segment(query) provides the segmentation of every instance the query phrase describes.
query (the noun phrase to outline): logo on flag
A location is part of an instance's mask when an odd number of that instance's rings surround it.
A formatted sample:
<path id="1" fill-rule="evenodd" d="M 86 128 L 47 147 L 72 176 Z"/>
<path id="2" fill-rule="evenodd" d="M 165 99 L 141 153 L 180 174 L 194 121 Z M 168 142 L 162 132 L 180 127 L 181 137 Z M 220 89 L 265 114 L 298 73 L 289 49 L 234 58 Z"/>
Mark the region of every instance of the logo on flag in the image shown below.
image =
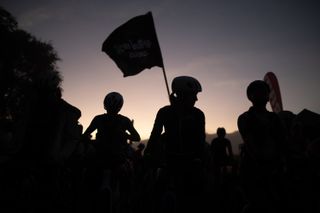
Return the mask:
<path id="1" fill-rule="evenodd" d="M 104 52 L 113 60 L 123 73 L 124 77 L 129 76 L 135 75 L 147 68 L 149 69 L 155 66 L 163 67 L 163 62 L 161 52 L 156 33 L 153 20 L 152 13 L 148 12 L 147 14 L 134 17 L 113 31 L 107 38 L 104 42 L 102 46 L 102 51 Z"/>

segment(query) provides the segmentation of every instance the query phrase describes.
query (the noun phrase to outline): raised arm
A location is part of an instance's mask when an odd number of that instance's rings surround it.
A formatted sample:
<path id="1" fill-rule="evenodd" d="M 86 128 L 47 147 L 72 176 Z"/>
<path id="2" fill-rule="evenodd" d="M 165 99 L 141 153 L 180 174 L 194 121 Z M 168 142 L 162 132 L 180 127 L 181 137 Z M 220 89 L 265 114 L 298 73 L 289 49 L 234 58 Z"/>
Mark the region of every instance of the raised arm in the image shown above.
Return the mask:
<path id="1" fill-rule="evenodd" d="M 127 138 L 131 141 L 135 142 L 139 142 L 141 139 L 139 134 L 135 128 L 134 128 L 133 124 L 134 123 L 129 120 L 127 129 L 130 134 L 127 135 Z"/>
<path id="2" fill-rule="evenodd" d="M 95 131 L 97 128 L 97 124 L 98 120 L 97 117 L 93 117 L 95 118 L 93 119 L 88 127 L 83 134 L 84 136 L 89 137 L 93 131 Z"/>

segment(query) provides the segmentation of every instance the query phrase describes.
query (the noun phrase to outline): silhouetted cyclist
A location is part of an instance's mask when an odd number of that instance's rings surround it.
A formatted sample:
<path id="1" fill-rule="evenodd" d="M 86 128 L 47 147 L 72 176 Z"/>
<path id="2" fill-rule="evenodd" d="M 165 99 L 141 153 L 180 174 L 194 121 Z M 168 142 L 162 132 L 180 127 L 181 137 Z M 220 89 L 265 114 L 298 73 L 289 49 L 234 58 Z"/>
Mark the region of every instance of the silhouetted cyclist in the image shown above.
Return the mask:
<path id="1" fill-rule="evenodd" d="M 201 184 L 203 184 L 201 177 L 202 161 L 204 149 L 205 137 L 205 117 L 203 112 L 194 106 L 197 100 L 197 93 L 202 91 L 201 85 L 195 78 L 187 76 L 180 76 L 175 78 L 172 83 L 172 89 L 173 93 L 170 98 L 171 105 L 165 106 L 158 111 L 154 124 L 145 152 L 145 156 L 152 155 L 154 143 L 155 145 L 161 140 L 165 143 L 164 148 L 166 163 L 165 173 L 167 174 L 176 194 L 176 207 L 178 211 L 192 208 L 194 210 L 199 207 L 199 200 L 201 196 Z M 165 138 L 162 140 L 161 137 Z"/>
<path id="2" fill-rule="evenodd" d="M 96 169 L 91 174 L 92 181 L 97 183 L 96 187 L 98 188 L 106 182 L 106 178 L 110 177 L 110 175 L 105 175 L 111 173 L 111 181 L 112 193 L 115 193 L 117 182 L 120 182 L 120 205 L 122 210 L 125 211 L 125 208 L 128 208 L 128 199 L 130 188 L 130 181 L 129 179 L 132 172 L 132 167 L 131 162 L 128 161 L 129 157 L 129 152 L 128 154 L 129 146 L 128 141 L 134 141 L 132 142 L 140 141 L 140 134 L 137 132 L 129 118 L 120 114 L 119 113 L 123 105 L 123 96 L 117 92 L 112 92 L 107 94 L 104 100 L 104 107 L 108 113 L 96 115 L 83 135 L 86 137 L 90 137 L 90 135 L 93 131 L 97 130 L 95 145 L 96 153 L 96 158 L 93 165 Z"/>
<path id="3" fill-rule="evenodd" d="M 252 103 L 252 107 L 238 117 L 238 128 L 244 143 L 241 158 L 240 171 L 243 187 L 248 204 L 244 210 L 244 212 L 281 212 L 279 192 L 280 187 L 279 183 L 283 167 L 283 145 L 285 141 L 284 129 L 280 120 L 276 113 L 270 112 L 266 109 L 266 105 L 269 100 L 270 89 L 264 81 L 256 80 L 251 82 L 247 88 L 247 97 Z"/>
<path id="4" fill-rule="evenodd" d="M 222 183 L 222 175 L 226 173 L 227 172 L 227 168 L 228 166 L 232 166 L 233 158 L 233 153 L 231 144 L 230 140 L 225 137 L 226 133 L 225 128 L 221 127 L 220 126 L 217 130 L 217 137 L 212 140 L 210 146 L 212 158 L 213 173 L 214 177 L 214 182 L 218 185 Z"/>

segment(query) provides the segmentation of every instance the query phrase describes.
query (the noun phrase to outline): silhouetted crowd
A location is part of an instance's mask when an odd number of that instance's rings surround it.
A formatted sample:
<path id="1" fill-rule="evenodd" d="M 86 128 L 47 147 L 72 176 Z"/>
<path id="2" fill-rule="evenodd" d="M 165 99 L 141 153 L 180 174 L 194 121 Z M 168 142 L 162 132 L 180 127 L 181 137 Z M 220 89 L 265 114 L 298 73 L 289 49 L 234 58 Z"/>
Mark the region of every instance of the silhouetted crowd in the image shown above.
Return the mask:
<path id="1" fill-rule="evenodd" d="M 21 64 L 8 59 L 2 47 L 0 66 L 3 83 L 1 87 L 0 114 L 0 212 L 42 213 L 47 212 L 140 212 L 199 212 L 244 213 L 253 212 L 266 213 L 299 211 L 311 213 L 320 212 L 320 115 L 305 109 L 298 114 L 287 111 L 271 112 L 266 109 L 270 92 L 269 86 L 263 80 L 254 80 L 248 86 L 246 92 L 252 106 L 238 117 L 238 126 L 243 142 L 240 147 L 240 155 L 235 155 L 225 129 L 221 126 L 217 130 L 217 137 L 210 141 L 206 141 L 205 124 L 205 114 L 194 106 L 197 100 L 197 94 L 202 91 L 201 82 L 190 76 L 178 76 L 173 79 L 171 86 L 170 104 L 159 109 L 156 115 L 151 134 L 146 144 L 141 143 L 140 135 L 129 118 L 119 113 L 124 103 L 122 94 L 115 92 L 108 92 L 103 102 L 106 113 L 95 116 L 85 131 L 80 123 L 81 111 L 67 102 L 62 98 L 61 79 L 53 66 L 57 58 L 50 45 L 39 42 L 17 29 L 16 23 L 9 13 L 1 9 L 1 32 L 5 41 L 1 41 L 1 45 L 16 44 L 23 36 L 29 45 L 47 53 L 45 57 L 51 66 L 28 66 L 37 63 L 37 59 L 28 58 L 28 48 L 13 46 L 8 54 L 21 60 Z M 33 71 L 27 72 L 26 65 Z M 91 134 L 96 131 L 94 140 Z M 41 74 L 43 69 L 49 71 Z"/>
<path id="2" fill-rule="evenodd" d="M 26 114 L 19 121 L 14 121 L 8 112 L 2 114 L 1 121 L 1 170 L 0 174 L 1 212 L 184 212 L 190 210 L 200 212 L 208 211 L 223 212 L 283 212 L 298 210 L 305 212 L 319 212 L 319 137 L 314 131 L 318 128 L 313 120 L 320 119 L 318 114 L 305 110 L 297 115 L 286 111 L 277 114 L 266 110 L 269 90 L 265 82 L 259 80 L 251 83 L 248 87 L 248 98 L 253 104 L 248 111 L 240 115 L 238 121 L 239 130 L 243 139 L 240 156 L 235 156 L 232 150 L 231 141 L 227 139 L 225 129 L 221 127 L 217 129 L 217 136 L 209 143 L 205 142 L 204 114 L 194 106 L 197 99 L 196 95 L 201 89 L 200 83 L 194 78 L 187 76 L 180 76 L 173 80 L 173 92 L 170 105 L 161 108 L 157 114 L 152 132 L 146 147 L 142 142 L 136 146 L 132 144 L 141 140 L 139 134 L 135 129 L 131 120 L 119 113 L 123 103 L 123 96 L 116 92 L 108 93 L 104 101 L 106 113 L 96 116 L 84 133 L 78 121 L 81 115 L 80 110 L 63 100 L 59 90 L 33 97 Z M 97 129 L 96 139 L 91 139 L 91 133 Z"/>

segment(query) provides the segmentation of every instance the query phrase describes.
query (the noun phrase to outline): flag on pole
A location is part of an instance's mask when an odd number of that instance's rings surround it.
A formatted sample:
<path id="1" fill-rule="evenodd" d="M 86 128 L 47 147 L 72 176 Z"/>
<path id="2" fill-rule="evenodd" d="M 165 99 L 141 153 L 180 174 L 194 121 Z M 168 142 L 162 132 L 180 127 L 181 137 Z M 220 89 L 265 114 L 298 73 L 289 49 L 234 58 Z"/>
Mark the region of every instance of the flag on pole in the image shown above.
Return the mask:
<path id="1" fill-rule="evenodd" d="M 264 81 L 269 85 L 270 91 L 270 95 L 269 99 L 272 110 L 272 111 L 277 113 L 284 110 L 283 109 L 283 108 L 281 96 L 279 84 L 276 75 L 272 72 L 267 72 L 264 77 Z"/>
<path id="2" fill-rule="evenodd" d="M 114 30 L 107 38 L 104 42 L 102 46 L 102 51 L 104 52 L 113 60 L 123 73 L 124 77 L 129 76 L 135 75 L 147 68 L 149 69 L 155 66 L 164 68 L 163 63 L 162 56 L 155 29 L 152 14 L 153 13 L 149 12 L 144 15 L 136 16 Z"/>

